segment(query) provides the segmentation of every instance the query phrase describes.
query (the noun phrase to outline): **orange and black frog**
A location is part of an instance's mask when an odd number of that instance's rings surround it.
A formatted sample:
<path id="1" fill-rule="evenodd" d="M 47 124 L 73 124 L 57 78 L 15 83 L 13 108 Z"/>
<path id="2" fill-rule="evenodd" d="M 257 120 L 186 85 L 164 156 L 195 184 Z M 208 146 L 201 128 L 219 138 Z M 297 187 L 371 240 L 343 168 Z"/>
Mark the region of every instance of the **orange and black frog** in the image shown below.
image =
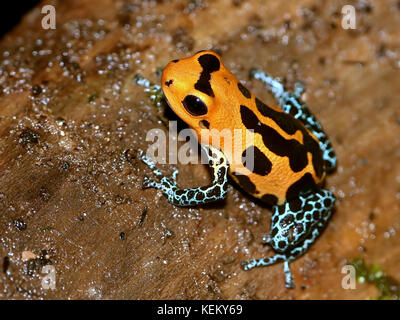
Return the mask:
<path id="1" fill-rule="evenodd" d="M 193 206 L 223 199 L 227 196 L 228 175 L 245 191 L 252 196 L 272 206 L 272 217 L 269 235 L 262 239 L 273 248 L 276 254 L 270 257 L 245 261 L 241 264 L 244 270 L 249 270 L 255 267 L 266 266 L 283 261 L 286 287 L 293 288 L 294 284 L 289 263 L 305 253 L 318 236 L 328 220 L 336 199 L 331 192 L 322 188 L 322 184 L 327 173 L 336 168 L 336 158 L 332 145 L 319 123 L 301 99 L 304 87 L 300 82 L 296 83 L 294 92 L 286 91 L 283 85 L 277 80 L 256 69 L 251 71 L 252 77 L 263 82 L 274 96 L 281 107 L 275 108 L 265 104 L 251 93 L 223 64 L 219 55 L 211 51 L 201 51 L 190 57 L 171 61 L 163 71 L 161 86 L 152 87 L 163 92 L 169 105 L 176 114 L 201 136 L 208 131 L 239 131 L 242 142 L 233 144 L 240 147 L 238 158 L 231 149 L 219 140 L 217 146 L 212 139 L 202 139 L 200 143 L 205 148 L 214 179 L 211 185 L 196 188 L 180 189 L 176 182 L 177 170 L 171 178 L 163 177 L 149 157 L 144 156 L 143 160 L 159 178 L 157 182 L 146 178 L 143 187 L 160 189 L 172 204 L 180 206 Z M 142 78 L 137 82 L 149 89 L 150 83 Z"/>

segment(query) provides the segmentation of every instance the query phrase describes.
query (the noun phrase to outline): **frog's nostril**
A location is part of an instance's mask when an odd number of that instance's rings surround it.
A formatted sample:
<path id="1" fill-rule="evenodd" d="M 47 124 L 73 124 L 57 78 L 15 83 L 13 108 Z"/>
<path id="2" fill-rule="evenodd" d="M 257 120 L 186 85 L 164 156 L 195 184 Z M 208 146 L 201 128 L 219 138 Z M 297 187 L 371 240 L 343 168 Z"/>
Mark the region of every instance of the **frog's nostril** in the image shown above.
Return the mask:
<path id="1" fill-rule="evenodd" d="M 173 82 L 173 79 L 169 79 L 171 80 L 166 81 L 165 84 L 168 88 Z"/>

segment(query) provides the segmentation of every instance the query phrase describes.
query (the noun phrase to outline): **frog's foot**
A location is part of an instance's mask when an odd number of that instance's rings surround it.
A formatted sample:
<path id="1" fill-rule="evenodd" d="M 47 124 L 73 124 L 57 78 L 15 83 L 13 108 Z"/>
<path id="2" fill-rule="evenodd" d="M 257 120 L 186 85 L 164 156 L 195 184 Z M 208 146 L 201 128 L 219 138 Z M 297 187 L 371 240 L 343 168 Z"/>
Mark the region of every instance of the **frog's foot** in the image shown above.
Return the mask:
<path id="1" fill-rule="evenodd" d="M 141 156 L 141 160 L 151 169 L 156 176 L 162 176 L 162 173 L 157 169 L 154 161 L 149 157 L 145 154 Z"/>
<path id="2" fill-rule="evenodd" d="M 283 254 L 277 254 L 273 256 L 268 258 L 258 259 L 254 259 L 246 261 L 241 264 L 244 270 L 247 271 L 255 267 L 259 267 L 268 266 L 279 262 L 283 262 L 284 263 L 285 285 L 286 288 L 295 288 L 294 284 L 293 277 L 291 273 L 289 264 L 291 260 L 290 258 Z"/>
<path id="3" fill-rule="evenodd" d="M 213 181 L 211 185 L 196 188 L 180 189 L 177 185 L 176 179 L 177 179 L 178 170 L 175 170 L 170 178 L 166 177 L 161 178 L 160 182 L 155 181 L 146 177 L 143 182 L 143 188 L 155 188 L 161 190 L 167 197 L 169 202 L 178 206 L 188 206 L 202 204 L 224 199 L 227 193 L 228 176 L 229 165 L 227 159 L 221 151 L 211 146 L 207 146 L 208 152 L 206 152 L 213 175 Z M 143 156 L 142 161 L 148 165 L 155 175 L 161 177 L 162 175 L 155 166 L 154 162 L 148 156 Z"/>
<path id="4" fill-rule="evenodd" d="M 158 182 L 146 176 L 145 176 L 142 183 L 142 189 L 154 188 L 163 191 L 163 193 L 167 194 L 173 193 L 176 188 L 177 190 L 176 181 L 173 177 L 169 178 L 167 177 L 163 177 L 160 182 Z"/>
<path id="5" fill-rule="evenodd" d="M 311 244 L 313 243 L 318 236 L 324 224 L 318 224 L 318 228 L 314 229 L 312 233 L 305 239 L 301 246 L 297 247 L 293 249 L 287 254 L 276 254 L 271 257 L 259 259 L 253 259 L 243 262 L 242 265 L 243 269 L 246 271 L 256 267 L 262 267 L 271 265 L 279 262 L 283 262 L 283 269 L 285 277 L 285 287 L 290 289 L 295 287 L 293 278 L 292 274 L 290 270 L 290 262 L 295 260 L 306 252 Z"/>
<path id="6" fill-rule="evenodd" d="M 133 81 L 137 84 L 143 87 L 144 87 L 146 92 L 151 92 L 160 93 L 162 92 L 161 87 L 162 86 L 154 84 L 140 74 L 136 74 L 134 77 Z"/>
<path id="7" fill-rule="evenodd" d="M 162 173 L 157 169 L 154 161 L 149 157 L 145 154 L 145 155 L 141 156 L 141 160 L 152 170 L 153 174 L 161 178 L 159 182 L 152 179 L 146 176 L 143 179 L 142 185 L 142 189 L 153 188 L 160 190 L 168 196 L 173 195 L 178 189 L 176 180 L 177 180 L 178 171 L 176 168 L 170 177 L 163 177 Z"/>
<path id="8" fill-rule="evenodd" d="M 150 81 L 139 74 L 134 75 L 134 82 L 139 85 L 145 88 L 144 91 L 149 95 L 150 99 L 157 107 L 161 107 L 162 103 L 162 101 L 164 97 L 161 86 L 156 84 L 151 83 Z"/>

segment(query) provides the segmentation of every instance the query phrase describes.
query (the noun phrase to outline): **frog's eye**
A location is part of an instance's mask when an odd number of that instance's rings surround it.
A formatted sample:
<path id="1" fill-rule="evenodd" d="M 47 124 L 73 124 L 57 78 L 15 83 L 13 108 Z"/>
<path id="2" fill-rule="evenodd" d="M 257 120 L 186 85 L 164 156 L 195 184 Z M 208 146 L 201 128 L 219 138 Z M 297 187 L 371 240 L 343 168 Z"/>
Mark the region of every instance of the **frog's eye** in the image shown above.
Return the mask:
<path id="1" fill-rule="evenodd" d="M 182 102 L 182 103 L 184 107 L 191 115 L 196 116 L 200 116 L 205 115 L 208 111 L 206 104 L 199 98 L 193 95 L 187 95 Z"/>

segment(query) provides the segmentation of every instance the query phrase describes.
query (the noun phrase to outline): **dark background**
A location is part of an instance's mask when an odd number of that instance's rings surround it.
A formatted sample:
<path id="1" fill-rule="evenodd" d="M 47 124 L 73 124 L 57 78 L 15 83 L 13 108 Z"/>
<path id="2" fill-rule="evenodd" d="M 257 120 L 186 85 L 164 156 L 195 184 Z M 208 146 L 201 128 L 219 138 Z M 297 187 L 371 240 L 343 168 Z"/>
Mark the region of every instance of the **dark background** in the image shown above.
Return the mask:
<path id="1" fill-rule="evenodd" d="M 31 9 L 41 1 L 37 0 L 22 1 L 18 0 L 7 0 L 2 3 L 2 11 L 0 23 L 0 39 L 16 25 L 19 23 L 22 17 L 25 13 Z"/>

